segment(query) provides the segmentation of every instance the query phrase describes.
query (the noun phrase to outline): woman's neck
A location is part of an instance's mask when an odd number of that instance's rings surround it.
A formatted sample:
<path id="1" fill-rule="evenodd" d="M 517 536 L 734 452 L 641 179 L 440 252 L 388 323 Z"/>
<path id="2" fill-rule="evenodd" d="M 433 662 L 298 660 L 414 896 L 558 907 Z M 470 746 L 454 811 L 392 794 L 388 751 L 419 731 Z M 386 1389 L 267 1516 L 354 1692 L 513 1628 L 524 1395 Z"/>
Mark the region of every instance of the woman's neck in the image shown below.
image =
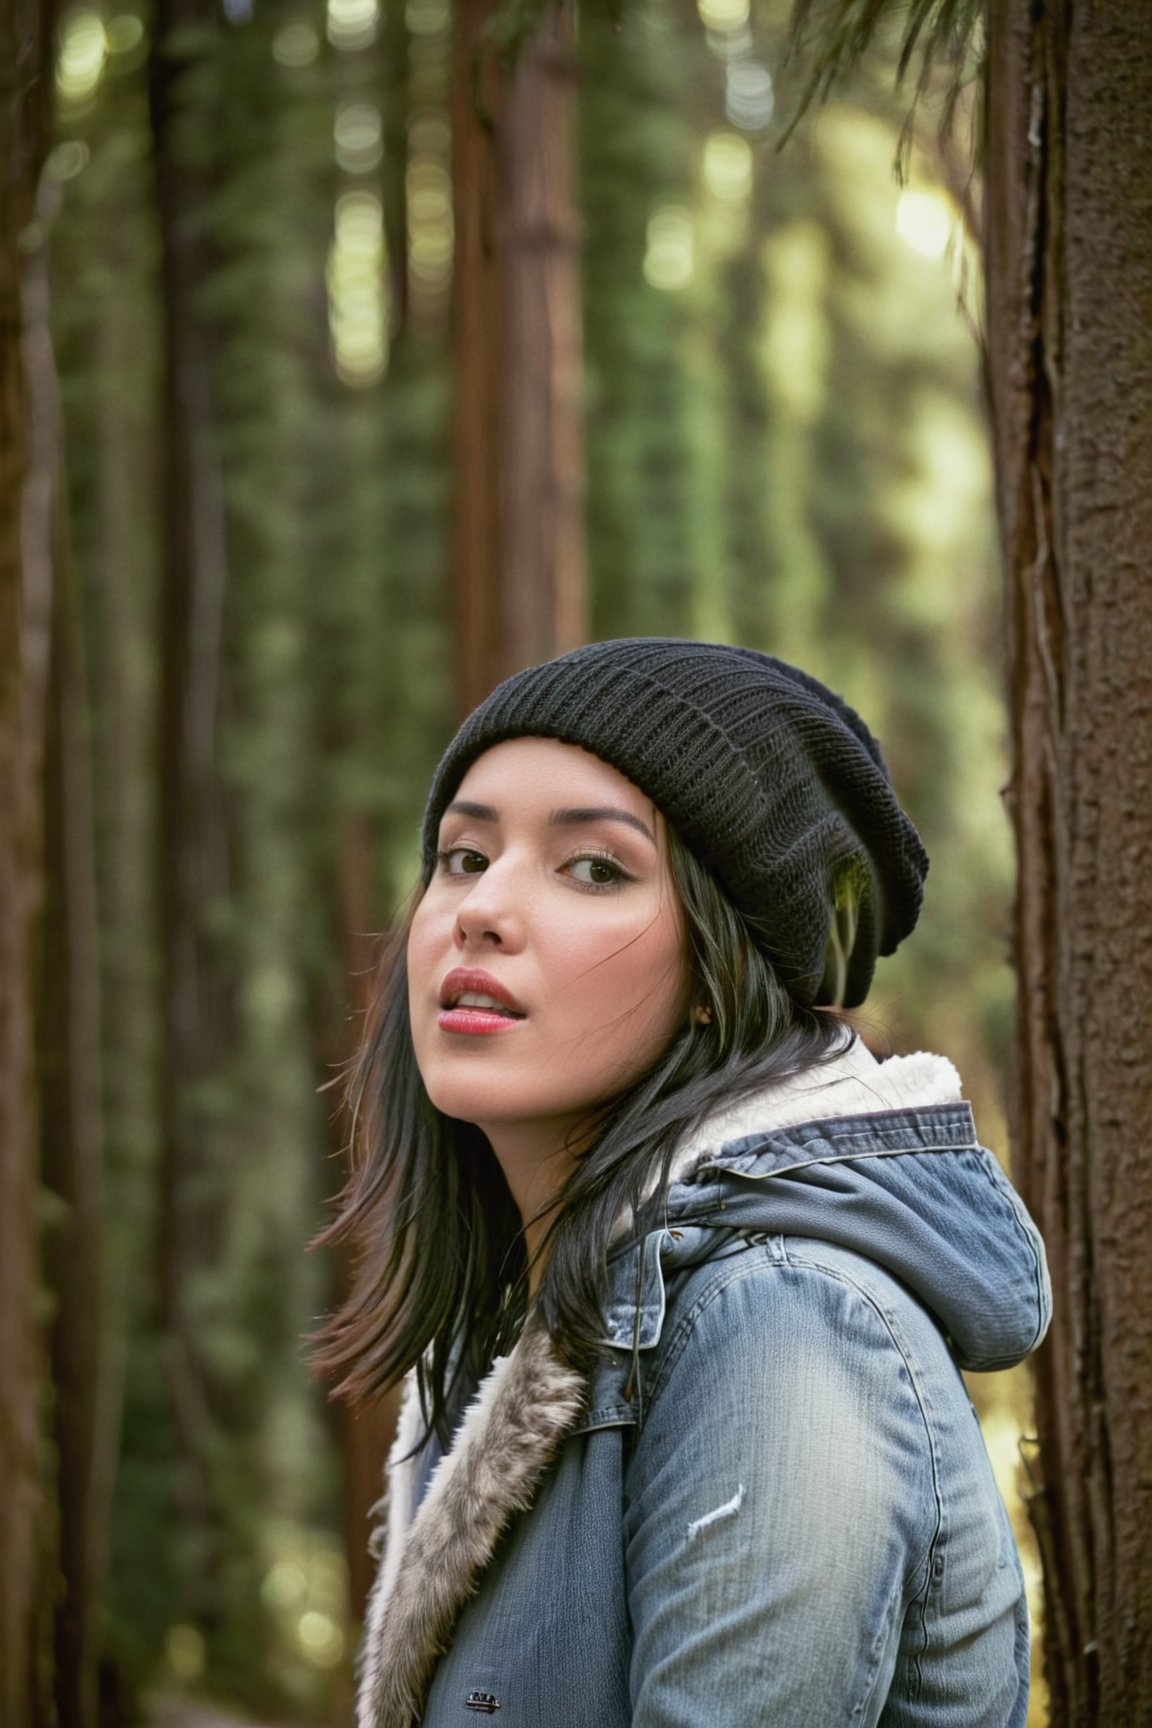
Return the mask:
<path id="1" fill-rule="evenodd" d="M 485 1132 L 521 1217 L 529 1274 L 529 1301 L 534 1301 L 546 1256 L 541 1253 L 553 1218 L 555 1202 L 576 1161 L 576 1154 L 568 1137 L 551 1147 L 525 1125 L 517 1124 L 510 1128 L 503 1126 Z"/>

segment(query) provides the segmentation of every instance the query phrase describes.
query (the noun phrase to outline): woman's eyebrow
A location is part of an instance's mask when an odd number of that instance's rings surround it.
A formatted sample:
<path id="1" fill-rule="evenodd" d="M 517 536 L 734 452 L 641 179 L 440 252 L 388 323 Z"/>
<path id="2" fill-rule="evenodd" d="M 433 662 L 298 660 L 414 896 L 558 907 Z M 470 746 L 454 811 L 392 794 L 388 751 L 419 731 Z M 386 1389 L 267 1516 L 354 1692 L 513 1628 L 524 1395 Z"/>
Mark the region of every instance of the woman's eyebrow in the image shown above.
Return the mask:
<path id="1" fill-rule="evenodd" d="M 655 846 L 656 842 L 653 832 L 642 819 L 621 808 L 609 806 L 559 808 L 550 812 L 549 821 L 552 825 L 577 825 L 604 820 L 622 822 L 638 830 Z"/>
<path id="2" fill-rule="evenodd" d="M 629 825 L 641 833 L 655 846 L 656 840 L 651 828 L 640 818 L 622 808 L 611 806 L 592 806 L 554 809 L 549 816 L 549 824 L 559 826 L 574 826 L 602 820 L 616 821 Z M 499 811 L 493 806 L 467 800 L 455 800 L 445 808 L 445 815 L 456 814 L 487 823 L 498 823 Z"/>
<path id="3" fill-rule="evenodd" d="M 467 816 L 473 819 L 491 823 L 499 821 L 498 813 L 495 807 L 465 800 L 455 800 L 446 807 L 444 815 L 457 814 Z"/>

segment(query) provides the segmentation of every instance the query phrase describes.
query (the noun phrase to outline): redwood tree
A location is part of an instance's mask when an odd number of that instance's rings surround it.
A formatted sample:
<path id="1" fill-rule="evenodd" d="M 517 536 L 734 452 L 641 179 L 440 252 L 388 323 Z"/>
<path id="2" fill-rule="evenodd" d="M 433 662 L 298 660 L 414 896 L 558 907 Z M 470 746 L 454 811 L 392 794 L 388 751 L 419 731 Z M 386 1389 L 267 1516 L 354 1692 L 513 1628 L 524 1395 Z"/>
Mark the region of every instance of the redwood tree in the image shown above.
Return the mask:
<path id="1" fill-rule="evenodd" d="M 80 629 L 68 557 L 60 402 L 49 322 L 47 231 L 54 213 L 54 182 L 40 180 L 47 126 L 44 90 L 50 86 L 47 17 L 41 15 L 35 100 L 24 109 L 40 130 L 13 154 L 29 174 L 8 209 L 25 217 L 18 241 L 19 399 L 9 447 L 19 454 L 11 512 L 19 606 L 9 645 L 20 656 L 14 782 L 4 809 L 24 859 L 8 884 L 23 979 L 11 978 L 11 1031 L 22 1021 L 21 1049 L 9 1042 L 13 1083 L 35 1088 L 35 1109 L 7 1123 L 3 1258 L 15 1287 L 3 1292 L 24 1335 L 19 1360 L 4 1363 L 13 1482 L 18 1589 L 33 1592 L 19 1612 L 32 1612 L 14 1674 L 28 1723 L 85 1728 L 95 1711 L 93 1626 L 103 1508 L 94 1490 L 101 1208 L 101 1143 L 96 922 L 92 820 Z M 34 1541 L 19 1523 L 34 1514 Z M 35 1144 L 19 1130 L 35 1126 Z M 22 42 L 27 67 L 32 36 Z"/>
<path id="2" fill-rule="evenodd" d="M 103 1177 L 94 839 L 85 690 L 79 611 L 70 565 L 59 393 L 50 331 L 47 264 L 42 243 L 27 257 L 24 284 L 24 351 L 28 398 L 29 458 L 21 523 L 26 618 L 41 637 L 45 658 L 25 639 L 42 736 L 42 916 L 38 935 L 35 1022 L 43 1228 L 42 1273 L 48 1290 L 47 1367 L 51 1388 L 42 1419 L 53 1469 L 52 1516 L 43 1522 L 55 1561 L 45 1580 L 45 1609 L 52 1621 L 53 1728 L 88 1728 L 96 1716 L 94 1624 L 105 1507 L 96 1479 L 97 1386 L 100 1330 L 100 1249 Z"/>
<path id="3" fill-rule="evenodd" d="M 33 1006 L 35 934 L 41 896 L 43 676 L 33 676 L 26 653 L 28 628 L 22 519 L 29 468 L 28 387 L 23 350 L 25 257 L 37 240 L 34 222 L 36 191 L 48 141 L 52 14 L 42 0 L 14 0 L 0 12 L 0 1386 L 0 1482 L 0 1550 L 5 1555 L 0 1584 L 0 1724 L 22 1728 L 49 1709 L 49 1675 L 45 1652 L 50 1499 L 42 1479 L 40 1353 L 37 1249 L 39 1161 Z"/>
<path id="4" fill-rule="evenodd" d="M 209 333 L 201 302 L 208 266 L 203 214 L 209 190 L 209 173 L 191 154 L 185 119 L 187 79 L 210 43 L 215 13 L 210 0 L 158 0 L 149 77 L 162 293 L 163 445 L 160 460 L 162 563 L 158 861 L 163 1018 L 161 1061 L 162 1134 L 156 1279 L 170 1403 L 180 1461 L 181 1515 L 199 1537 L 201 1560 L 191 1587 L 192 1613 L 204 1615 L 213 1596 L 209 1376 L 202 1341 L 188 1312 L 191 1271 L 218 1250 L 219 1206 L 209 1176 L 220 1130 L 201 1100 L 219 1066 L 227 1022 L 227 993 L 207 926 L 209 907 L 226 889 L 228 861 L 216 752 L 224 605 L 228 564 Z"/>
<path id="5" fill-rule="evenodd" d="M 467 712 L 499 679 L 514 670 L 578 644 L 586 634 L 578 223 L 575 208 L 575 68 L 570 5 L 546 6 L 506 64 L 493 33 L 510 12 L 489 0 L 455 0 L 452 103 L 455 246 L 453 290 L 456 492 L 452 556 L 460 707 Z"/>
<path id="6" fill-rule="evenodd" d="M 1039 1466 L 1032 1506 L 1043 1557 L 1046 1589 L 1045 1658 L 1054 1724 L 1136 1728 L 1152 1719 L 1152 1255 L 1152 1166 L 1146 1153 L 1152 1108 L 1152 938 L 1147 881 L 1152 854 L 1152 263 L 1152 9 L 1122 0 L 1073 0 L 1060 6 L 1011 0 L 990 8 L 986 155 L 988 366 L 1011 629 L 1010 689 L 1015 763 L 1010 796 L 1020 865 L 1015 938 L 1019 991 L 1015 1120 L 1017 1170 L 1048 1245 L 1056 1303 L 1051 1338 L 1037 1359 Z"/>

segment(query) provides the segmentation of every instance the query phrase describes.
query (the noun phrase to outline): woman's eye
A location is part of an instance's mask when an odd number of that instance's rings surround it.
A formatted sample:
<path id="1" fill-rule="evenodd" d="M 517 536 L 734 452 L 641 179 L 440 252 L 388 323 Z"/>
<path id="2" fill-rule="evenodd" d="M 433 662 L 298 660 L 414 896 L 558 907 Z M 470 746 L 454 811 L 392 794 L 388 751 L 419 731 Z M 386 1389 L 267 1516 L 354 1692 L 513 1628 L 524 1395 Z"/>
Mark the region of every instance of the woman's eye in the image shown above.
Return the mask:
<path id="1" fill-rule="evenodd" d="M 609 858 L 593 855 L 589 855 L 572 860 L 567 867 L 569 874 L 579 883 L 585 886 L 599 888 L 608 887 L 626 879 L 624 870 Z"/>
<path id="2" fill-rule="evenodd" d="M 437 857 L 440 870 L 445 874 L 451 876 L 464 876 L 481 873 L 486 869 L 488 861 L 485 855 L 472 849 L 463 847 L 456 847 L 438 852 Z"/>

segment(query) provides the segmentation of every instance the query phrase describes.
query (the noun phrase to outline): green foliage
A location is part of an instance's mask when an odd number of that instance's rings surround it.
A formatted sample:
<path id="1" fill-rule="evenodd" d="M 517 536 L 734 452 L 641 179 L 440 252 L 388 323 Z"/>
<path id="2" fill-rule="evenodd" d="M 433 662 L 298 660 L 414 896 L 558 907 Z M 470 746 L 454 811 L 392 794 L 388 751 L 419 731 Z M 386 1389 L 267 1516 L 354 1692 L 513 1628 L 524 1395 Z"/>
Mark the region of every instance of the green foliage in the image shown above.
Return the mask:
<path id="1" fill-rule="evenodd" d="M 985 0 L 910 0 L 898 7 L 889 0 L 793 0 L 790 49 L 796 62 L 808 69 L 797 99 L 789 132 L 814 100 L 825 100 L 837 84 L 851 75 L 870 48 L 887 37 L 898 42 L 894 75 L 899 84 L 918 55 L 920 63 L 915 95 L 917 100 L 929 90 L 938 67 L 952 68 L 942 118 L 945 131 L 950 125 L 964 80 L 971 70 L 971 60 L 982 52 Z"/>

